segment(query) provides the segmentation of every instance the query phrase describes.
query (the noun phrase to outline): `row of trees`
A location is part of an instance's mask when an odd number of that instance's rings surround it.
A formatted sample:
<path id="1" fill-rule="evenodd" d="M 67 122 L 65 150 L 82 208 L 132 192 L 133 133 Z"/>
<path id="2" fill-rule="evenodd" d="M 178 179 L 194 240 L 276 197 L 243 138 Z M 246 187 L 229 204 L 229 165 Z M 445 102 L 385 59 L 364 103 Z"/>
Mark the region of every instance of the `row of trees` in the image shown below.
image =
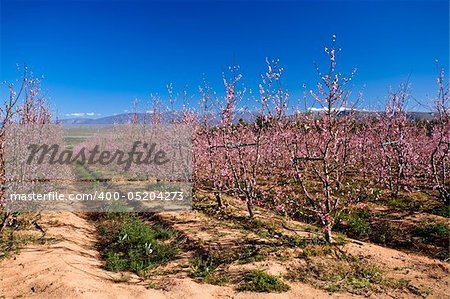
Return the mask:
<path id="1" fill-rule="evenodd" d="M 312 99 L 314 109 L 306 109 L 302 112 L 290 113 L 288 109 L 289 94 L 282 84 L 283 69 L 277 61 L 266 61 L 266 71 L 262 76 L 258 94 L 254 100 L 255 105 L 252 109 L 242 108 L 249 104 L 238 67 L 231 67 L 223 77 L 225 92 L 223 97 L 218 96 L 206 82 L 199 89 L 201 97 L 199 108 L 194 110 L 183 106 L 182 111 L 173 111 L 174 96 L 171 85 L 168 86 L 171 107 L 162 110 L 160 98 L 155 97 L 153 103 L 154 107 L 147 123 L 154 125 L 166 122 L 183 123 L 194 127 L 194 187 L 211 190 L 219 208 L 223 206 L 222 194 L 234 195 L 245 202 L 250 217 L 254 216 L 253 205 L 270 207 L 286 215 L 295 216 L 299 214 L 316 219 L 323 227 L 326 240 L 332 242 L 332 228 L 342 211 L 354 203 L 362 202 L 373 189 L 388 190 L 392 196 L 397 196 L 402 192 L 423 192 L 438 199 L 445 204 L 450 204 L 449 152 L 450 148 L 450 111 L 449 84 L 445 81 L 443 69 L 438 72 L 438 92 L 433 104 L 434 117 L 427 121 L 415 121 L 407 112 L 409 86 L 404 84 L 389 93 L 384 111 L 372 112 L 357 109 L 361 95 L 352 98 L 348 85 L 356 74 L 354 69 L 346 78 L 337 69 L 336 56 L 340 50 L 335 45 L 334 35 L 331 47 L 325 49 L 329 64 L 325 73 L 317 67 L 318 81 L 315 89 L 305 93 L 305 106 Z M 135 123 L 139 121 L 136 112 Z"/>
<path id="2" fill-rule="evenodd" d="M 19 188 L 22 190 L 29 188 L 34 184 L 33 179 L 29 180 L 30 175 L 35 177 L 44 175 L 47 170 L 43 168 L 37 169 L 36 165 L 30 166 L 25 164 L 26 158 L 26 146 L 34 141 L 39 142 L 45 140 L 44 136 L 54 139 L 57 135 L 53 132 L 46 129 L 42 130 L 46 125 L 51 124 L 52 120 L 50 111 L 46 102 L 46 98 L 42 95 L 40 87 L 40 81 L 31 74 L 25 65 L 23 72 L 23 76 L 19 83 L 18 89 L 12 83 L 7 86 L 8 90 L 8 96 L 0 107 L 0 235 L 6 226 L 12 219 L 15 213 L 9 209 L 6 204 L 6 200 L 9 191 Z M 62 134 L 60 134 L 59 141 L 62 141 Z"/>
<path id="3" fill-rule="evenodd" d="M 239 103 L 243 97 L 243 90 L 238 84 L 242 77 L 232 68 L 231 79 L 224 77 L 226 96 L 222 99 L 213 96 L 209 88 L 203 86 L 200 90 L 202 95 L 201 111 L 196 125 L 194 176 L 197 186 L 207 187 L 214 193 L 218 206 L 223 206 L 220 194 L 225 192 L 235 195 L 245 201 L 251 218 L 254 204 L 270 206 L 286 214 L 294 215 L 300 212 L 314 217 L 323 225 L 325 240 L 332 241 L 331 230 L 341 212 L 351 204 L 362 201 L 373 188 L 387 189 L 396 197 L 401 192 L 421 191 L 436 197 L 446 204 L 450 203 L 449 153 L 450 145 L 450 110 L 449 87 L 444 78 L 444 71 L 439 69 L 438 82 L 438 93 L 434 103 L 434 118 L 429 121 L 416 121 L 411 119 L 406 111 L 408 96 L 408 85 L 403 85 L 396 91 L 391 91 L 384 112 L 363 113 L 355 108 L 358 99 L 350 100 L 350 92 L 347 86 L 355 74 L 355 70 L 346 78 L 336 70 L 336 57 L 338 50 L 333 43 L 330 49 L 325 49 L 329 62 L 329 69 L 323 73 L 318 69 L 319 82 L 315 91 L 309 93 L 318 108 L 304 113 L 287 114 L 288 95 L 281 82 L 282 70 L 277 61 L 269 61 L 259 89 L 257 116 L 256 121 L 248 122 L 238 121 Z"/>

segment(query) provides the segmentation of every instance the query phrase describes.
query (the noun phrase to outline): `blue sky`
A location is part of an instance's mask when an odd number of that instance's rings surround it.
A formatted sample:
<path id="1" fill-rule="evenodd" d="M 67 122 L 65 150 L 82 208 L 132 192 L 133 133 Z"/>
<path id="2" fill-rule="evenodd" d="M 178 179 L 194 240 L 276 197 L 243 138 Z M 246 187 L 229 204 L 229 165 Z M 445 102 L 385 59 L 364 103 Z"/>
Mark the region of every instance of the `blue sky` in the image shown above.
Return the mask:
<path id="1" fill-rule="evenodd" d="M 342 51 L 338 59 L 339 68 L 345 75 L 354 67 L 359 68 L 352 87 L 355 92 L 364 91 L 364 107 L 370 109 L 378 108 L 385 98 L 390 87 L 410 78 L 413 96 L 423 103 L 436 94 L 436 58 L 447 70 L 449 63 L 449 1 L 441 1 L 256 1 L 201 2 L 149 1 L 22 1 L 0 0 L 1 25 L 0 54 L 0 81 L 11 81 L 21 76 L 16 66 L 26 63 L 37 76 L 44 76 L 43 89 L 49 98 L 53 110 L 61 117 L 74 113 L 93 113 L 104 116 L 129 110 L 135 97 L 144 103 L 150 99 L 150 93 L 157 93 L 166 98 L 166 83 L 173 82 L 175 92 L 181 92 L 186 85 L 193 107 L 198 100 L 198 88 L 204 76 L 218 93 L 222 93 L 221 74 L 231 64 L 240 64 L 246 88 L 256 90 L 265 67 L 265 57 L 278 58 L 285 69 L 284 85 L 290 90 L 292 106 L 301 98 L 303 82 L 311 89 L 317 79 L 314 66 L 315 62 L 326 68 L 326 57 L 322 51 L 330 42 L 332 34 L 336 34 Z M 417 110 L 424 109 L 411 102 L 411 109 Z"/>

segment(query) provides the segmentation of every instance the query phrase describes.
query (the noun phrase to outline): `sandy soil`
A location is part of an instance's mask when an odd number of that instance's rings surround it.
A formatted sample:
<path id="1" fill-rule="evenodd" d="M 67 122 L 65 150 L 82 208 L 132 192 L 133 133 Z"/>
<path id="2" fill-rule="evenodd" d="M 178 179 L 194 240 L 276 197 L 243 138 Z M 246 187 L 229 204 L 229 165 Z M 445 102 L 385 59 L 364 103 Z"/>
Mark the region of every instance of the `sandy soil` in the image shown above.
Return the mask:
<path id="1" fill-rule="evenodd" d="M 103 270 L 99 254 L 95 247 L 95 227 L 83 217 L 73 213 L 65 212 L 43 214 L 40 224 L 47 232 L 46 237 L 55 238 L 49 244 L 28 246 L 20 251 L 15 257 L 4 260 L 0 263 L 0 298 L 166 298 L 309 298 L 357 298 L 348 294 L 331 295 L 307 285 L 298 283 L 291 284 L 292 289 L 288 293 L 276 294 L 237 293 L 232 287 L 216 286 L 198 283 L 189 278 L 168 278 L 163 288 L 158 290 L 146 288 L 147 283 L 130 274 L 127 282 L 122 282 L 121 275 Z"/>
<path id="2" fill-rule="evenodd" d="M 387 294 L 372 294 L 371 297 L 378 298 L 421 298 L 420 289 L 428 289 L 432 292 L 426 298 L 450 298 L 448 291 L 450 287 L 450 267 L 448 263 L 422 255 L 388 248 L 369 243 L 357 241 L 356 243 L 350 242 L 341 247 L 343 251 L 354 256 L 359 256 L 382 268 L 386 277 L 396 279 L 403 279 L 409 281 L 413 287 L 418 289 L 416 295 L 398 290 L 391 291 Z M 203 213 L 195 212 L 185 213 L 162 213 L 158 216 L 165 223 L 176 229 L 185 233 L 191 241 L 209 248 L 220 249 L 222 245 L 228 248 L 232 246 L 244 246 L 246 241 L 258 238 L 253 233 L 243 232 L 216 219 L 212 219 Z M 245 268 L 264 268 L 270 273 L 276 275 L 286 273 L 291 266 L 296 267 L 296 261 L 292 260 L 284 262 L 271 258 L 267 261 L 245 265 L 233 266 L 228 269 L 239 271 Z M 279 230 L 284 234 L 289 234 L 293 231 L 302 236 L 308 236 L 312 233 L 305 232 L 305 224 L 295 221 L 287 221 L 281 217 L 273 215 L 266 211 L 256 210 L 257 217 L 269 219 L 275 223 L 284 222 L 290 230 Z M 220 242 L 216 241 L 218 233 L 228 232 L 226 236 L 220 238 Z M 321 294 L 318 298 L 335 297 L 338 295 Z M 301 296 L 296 298 L 309 298 L 307 293 L 300 292 Z M 263 243 L 264 239 L 259 238 Z M 349 293 L 342 296 L 349 296 Z"/>
<path id="3" fill-rule="evenodd" d="M 84 215 L 68 212 L 43 213 L 39 223 L 46 232 L 45 237 L 48 241 L 43 245 L 28 245 L 17 254 L 0 262 L 0 298 L 157 298 L 259 298 L 363 298 L 349 293 L 337 293 L 331 294 L 307 284 L 288 282 L 292 289 L 288 292 L 277 294 L 238 292 L 231 286 L 217 286 L 200 283 L 187 276 L 192 252 L 183 252 L 180 258 L 161 269 L 159 276 L 152 279 L 159 285 L 158 289 L 147 288 L 151 280 L 143 280 L 132 273 L 124 274 L 113 273 L 103 269 L 103 263 L 96 248 L 96 233 L 95 224 Z M 385 269 L 387 276 L 398 279 L 402 278 L 410 281 L 413 286 L 430 288 L 433 292 L 426 298 L 449 298 L 448 293 L 450 285 L 450 268 L 448 263 L 424 256 L 361 242 L 357 244 L 350 242 L 342 247 L 347 253 L 364 257 Z M 184 234 L 188 241 L 193 243 L 195 248 L 216 251 L 230 247 L 241 248 L 247 241 L 272 242 L 275 240 L 265 239 L 250 229 L 242 228 L 240 220 L 224 219 L 217 215 L 196 211 L 179 213 L 161 213 L 156 215 L 155 219 Z M 285 260 L 270 257 L 262 262 L 240 265 L 231 265 L 228 270 L 232 272 L 258 268 L 262 268 L 273 274 L 283 274 L 296 263 L 293 259 Z M 255 213 L 257 218 L 268 223 L 276 223 L 279 228 L 284 227 L 280 233 L 287 234 L 309 235 L 302 222 L 289 221 L 266 210 L 256 209 Z M 395 290 L 389 294 L 373 294 L 367 296 L 373 298 L 420 298 L 420 294 L 415 295 Z M 228 208 L 232 215 L 238 217 L 245 215 L 245 209 L 230 198 Z"/>

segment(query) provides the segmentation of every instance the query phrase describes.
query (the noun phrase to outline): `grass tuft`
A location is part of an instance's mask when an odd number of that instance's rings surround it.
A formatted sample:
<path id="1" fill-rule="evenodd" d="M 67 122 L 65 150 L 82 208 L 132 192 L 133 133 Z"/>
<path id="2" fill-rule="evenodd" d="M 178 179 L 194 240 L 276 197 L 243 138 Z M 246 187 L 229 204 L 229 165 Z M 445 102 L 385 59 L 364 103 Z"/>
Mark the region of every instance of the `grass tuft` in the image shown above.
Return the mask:
<path id="1" fill-rule="evenodd" d="M 174 232 L 169 229 L 158 226 L 150 226 L 139 219 L 131 216 L 126 217 L 120 214 L 115 217 L 111 213 L 104 218 L 99 227 L 99 233 L 103 237 L 104 257 L 106 261 L 106 269 L 114 272 L 127 271 L 131 271 L 143 276 L 145 269 L 169 262 L 175 258 L 178 252 L 178 245 L 174 242 L 163 242 L 176 236 Z"/>
<path id="2" fill-rule="evenodd" d="M 292 270 L 286 277 L 292 281 L 299 281 L 311 284 L 315 286 L 326 290 L 330 292 L 347 291 L 359 294 L 365 294 L 377 288 L 375 287 L 383 282 L 382 272 L 378 267 L 368 264 L 354 257 L 348 256 L 343 256 L 339 261 L 332 258 L 308 259 L 306 266 L 299 267 Z"/>
<path id="3" fill-rule="evenodd" d="M 448 238 L 450 235 L 450 228 L 446 223 L 438 222 L 434 223 L 430 223 L 424 222 L 417 226 L 413 232 L 415 236 L 420 237 L 426 242 L 435 242 L 437 239 L 442 238 Z"/>
<path id="4" fill-rule="evenodd" d="M 430 210 L 429 209 L 429 213 L 440 216 L 448 218 L 450 218 L 450 205 L 443 205 L 438 207 L 437 207 Z"/>
<path id="5" fill-rule="evenodd" d="M 229 277 L 226 275 L 217 273 L 217 268 L 221 265 L 221 261 L 212 255 L 205 255 L 203 256 L 199 256 L 194 259 L 191 264 L 191 277 L 200 279 L 204 282 L 209 284 L 218 285 L 226 285 L 229 281 Z"/>
<path id="6" fill-rule="evenodd" d="M 285 292 L 289 290 L 290 286 L 284 283 L 281 279 L 262 270 L 254 270 L 249 272 L 244 275 L 243 282 L 238 286 L 238 290 L 241 291 L 266 292 Z"/>

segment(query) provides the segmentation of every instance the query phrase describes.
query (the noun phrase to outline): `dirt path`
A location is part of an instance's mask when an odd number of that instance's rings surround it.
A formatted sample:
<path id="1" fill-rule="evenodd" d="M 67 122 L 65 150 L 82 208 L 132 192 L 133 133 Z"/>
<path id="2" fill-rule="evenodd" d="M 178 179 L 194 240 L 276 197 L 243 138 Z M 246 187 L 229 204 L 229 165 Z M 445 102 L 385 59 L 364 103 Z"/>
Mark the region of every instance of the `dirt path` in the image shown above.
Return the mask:
<path id="1" fill-rule="evenodd" d="M 347 294 L 331 295 L 307 285 L 298 283 L 291 284 L 292 289 L 288 293 L 275 294 L 238 293 L 231 287 L 223 287 L 197 283 L 189 278 L 168 278 L 162 289 L 146 289 L 146 282 L 142 281 L 135 275 L 130 275 L 125 283 L 121 275 L 103 270 L 99 254 L 95 247 L 95 226 L 80 215 L 68 212 L 43 214 L 40 224 L 47 232 L 47 237 L 51 237 L 55 240 L 46 245 L 32 245 L 22 249 L 19 254 L 0 263 L 0 298 L 145 298 L 271 298 L 350 298 L 357 297 Z"/>
<path id="2" fill-rule="evenodd" d="M 43 214 L 41 226 L 47 231 L 47 235 L 57 239 L 49 245 L 35 245 L 22 249 L 16 257 L 3 261 L 0 265 L 1 272 L 0 285 L 0 294 L 6 298 L 23 297 L 52 298 L 63 298 L 67 297 L 80 298 L 88 298 L 92 297 L 101 298 L 115 297 L 119 298 L 128 296 L 144 298 L 145 287 L 139 286 L 132 288 L 123 284 L 114 283 L 115 277 L 102 269 L 98 254 L 94 247 L 94 241 L 95 231 L 93 226 L 84 219 L 72 213 L 55 213 Z M 164 298 L 163 294 L 159 294 L 156 290 L 151 298 Z"/>
<path id="3" fill-rule="evenodd" d="M 231 286 L 218 286 L 199 283 L 186 275 L 189 270 L 189 259 L 180 257 L 168 267 L 181 270 L 164 274 L 164 269 L 157 269 L 160 273 L 156 280 L 159 289 L 147 288 L 149 280 L 145 281 L 133 274 L 119 274 L 103 270 L 103 263 L 96 248 L 96 226 L 82 214 L 67 212 L 59 213 L 44 213 L 39 223 L 46 232 L 45 238 L 51 240 L 44 245 L 31 245 L 21 249 L 19 254 L 0 262 L 0 298 L 174 298 L 258 298 L 363 298 L 349 293 L 338 293 L 330 294 L 307 284 L 288 282 L 292 290 L 279 294 L 238 292 Z M 229 209 L 236 219 L 230 219 L 198 211 L 178 213 L 158 213 L 155 218 L 185 235 L 195 248 L 207 251 L 212 250 L 217 252 L 244 247 L 247 243 L 258 242 L 275 242 L 274 238 L 261 235 L 267 229 L 263 227 L 247 227 L 244 221 L 238 220 L 246 213 L 239 203 L 230 201 Z M 421 296 L 421 289 L 429 288 L 433 291 L 428 298 L 448 298 L 447 291 L 450 286 L 450 269 L 447 263 L 426 257 L 366 243 L 360 245 L 349 243 L 341 248 L 354 255 L 362 256 L 387 270 L 387 276 L 408 280 L 418 288 L 416 295 L 399 290 L 386 294 L 371 294 L 370 298 L 417 298 Z M 287 235 L 293 231 L 305 236 L 311 234 L 306 231 L 304 223 L 286 220 L 261 209 L 255 209 L 256 216 L 261 222 L 276 225 L 277 231 Z M 241 271 L 247 268 L 262 267 L 272 274 L 284 274 L 287 268 L 295 265 L 294 259 L 282 260 L 272 257 L 261 262 L 230 266 L 229 271 Z M 282 226 L 281 222 L 285 223 L 289 228 Z"/>

